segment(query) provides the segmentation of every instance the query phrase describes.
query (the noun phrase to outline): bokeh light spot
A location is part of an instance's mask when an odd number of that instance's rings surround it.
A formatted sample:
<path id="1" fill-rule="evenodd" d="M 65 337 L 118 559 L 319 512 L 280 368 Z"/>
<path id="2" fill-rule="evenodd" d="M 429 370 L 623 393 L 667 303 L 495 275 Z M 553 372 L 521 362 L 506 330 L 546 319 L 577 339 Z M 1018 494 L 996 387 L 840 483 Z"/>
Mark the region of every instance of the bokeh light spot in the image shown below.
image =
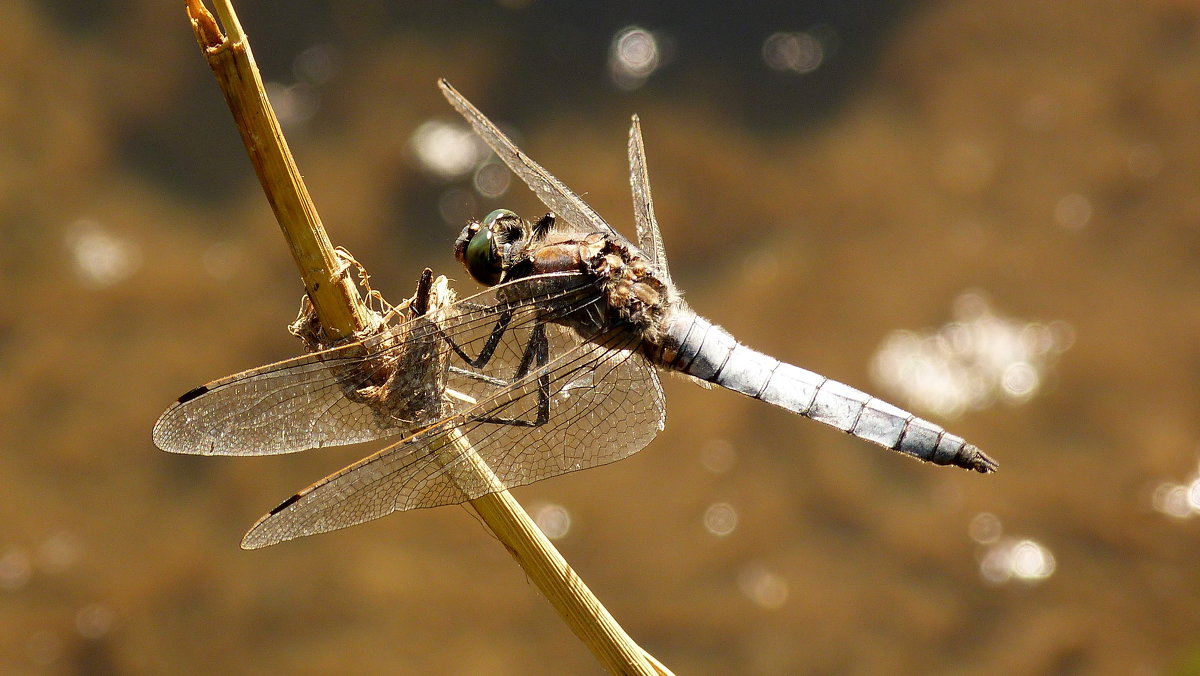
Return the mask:
<path id="1" fill-rule="evenodd" d="M 736 510 L 728 503 L 721 502 L 710 505 L 706 510 L 703 517 L 703 523 L 705 528 L 710 534 L 723 537 L 732 533 L 737 528 L 738 518 Z"/>
<path id="2" fill-rule="evenodd" d="M 994 314 L 986 297 L 981 292 L 971 291 L 960 295 L 954 302 L 955 320 L 934 331 L 921 333 L 899 329 L 888 336 L 872 358 L 872 375 L 880 385 L 902 396 L 910 406 L 951 418 L 965 411 L 983 409 L 999 399 L 1011 404 L 1023 403 L 1033 397 L 1045 382 L 1045 375 L 1060 354 L 1070 347 L 1074 340 L 1074 329 L 1062 322 L 1024 322 Z"/>
<path id="3" fill-rule="evenodd" d="M 101 288 L 111 286 L 133 275 L 142 263 L 142 248 L 133 240 L 113 234 L 98 222 L 87 219 L 79 219 L 66 228 L 64 239 L 73 260 L 76 275 L 85 286 L 92 288 Z"/>
<path id="4" fill-rule="evenodd" d="M 727 441 L 723 439 L 714 439 L 706 443 L 700 454 L 700 462 L 705 469 L 715 474 L 720 474 L 730 471 L 736 463 L 737 457 L 736 449 Z"/>
<path id="5" fill-rule="evenodd" d="M 508 168 L 502 164 L 489 162 L 480 166 L 475 172 L 473 179 L 475 190 L 484 198 L 495 199 L 506 193 L 510 186 L 512 175 Z"/>
<path id="6" fill-rule="evenodd" d="M 1154 510 L 1169 517 L 1177 519 L 1187 519 L 1200 515 L 1200 467 L 1195 472 L 1181 483 L 1166 481 L 1157 484 L 1151 494 L 1151 505 Z"/>
<path id="7" fill-rule="evenodd" d="M 1003 539 L 987 547 L 980 562 L 980 572 L 986 582 L 996 585 L 1004 584 L 1014 580 L 1029 583 L 1038 583 L 1050 577 L 1056 571 L 1056 561 L 1049 549 L 1032 539 Z"/>
<path id="8" fill-rule="evenodd" d="M 788 598 L 789 588 L 786 580 L 781 576 L 769 570 L 760 563 L 751 563 L 746 566 L 738 573 L 737 582 L 739 590 L 749 599 L 757 605 L 765 609 L 776 609 L 782 607 Z"/>
<path id="9" fill-rule="evenodd" d="M 468 127 L 462 125 L 436 120 L 429 120 L 420 125 L 410 137 L 410 146 L 421 168 L 430 173 L 444 180 L 458 179 L 473 172 L 478 164 L 487 156 L 487 149 Z"/>
<path id="10" fill-rule="evenodd" d="M 320 43 L 307 48 L 295 57 L 292 65 L 293 73 L 298 81 L 314 86 L 318 86 L 326 84 L 334 78 L 340 70 L 341 56 L 337 48 L 329 43 Z"/>
<path id="11" fill-rule="evenodd" d="M 301 126 L 312 118 L 320 108 L 320 97 L 312 85 L 303 82 L 290 85 L 277 82 L 267 82 L 264 86 L 267 96 L 276 114 L 281 126 L 291 129 Z"/>
<path id="12" fill-rule="evenodd" d="M 37 549 L 37 561 L 40 569 L 48 573 L 54 574 L 63 572 L 75 565 L 83 554 L 83 546 L 78 537 L 69 531 L 61 531 L 51 535 L 45 539 Z"/>
<path id="13" fill-rule="evenodd" d="M 991 544 L 998 541 L 1003 531 L 1002 525 L 1000 520 L 995 514 L 984 512 L 975 516 L 970 523 L 968 530 L 969 535 L 972 540 L 980 544 Z"/>
<path id="14" fill-rule="evenodd" d="M 611 43 L 609 54 L 609 69 L 612 80 L 620 88 L 630 90 L 638 88 L 662 65 L 663 55 L 659 38 L 656 34 L 637 26 L 629 26 L 622 29 L 615 34 Z"/>
<path id="15" fill-rule="evenodd" d="M 561 505 L 548 503 L 536 507 L 533 511 L 533 518 L 538 527 L 549 540 L 557 540 L 563 538 L 569 533 L 571 526 L 571 519 L 569 511 Z"/>
<path id="16" fill-rule="evenodd" d="M 825 55 L 825 49 L 821 41 L 816 35 L 806 32 L 777 32 L 764 39 L 762 50 L 763 61 L 773 70 L 798 74 L 806 74 L 815 71 L 823 62 Z"/>

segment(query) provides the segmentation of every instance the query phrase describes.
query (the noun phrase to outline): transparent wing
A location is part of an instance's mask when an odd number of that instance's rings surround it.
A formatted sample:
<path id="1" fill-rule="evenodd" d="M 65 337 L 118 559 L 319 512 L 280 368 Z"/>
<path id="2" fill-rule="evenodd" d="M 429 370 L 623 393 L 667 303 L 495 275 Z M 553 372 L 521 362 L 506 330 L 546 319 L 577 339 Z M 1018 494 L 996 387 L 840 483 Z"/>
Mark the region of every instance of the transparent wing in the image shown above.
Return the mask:
<path id="1" fill-rule="evenodd" d="M 450 417 L 308 487 L 261 519 L 244 538 L 243 547 L 254 549 L 297 537 L 346 527 L 402 510 L 458 503 L 492 492 L 619 460 L 644 448 L 663 426 L 664 412 L 661 387 L 654 367 L 641 355 L 639 338 L 621 329 L 598 335 L 581 335 L 563 325 L 598 309 L 599 297 L 590 290 L 582 295 L 578 289 L 540 295 L 534 303 L 508 304 L 514 315 L 484 375 L 466 369 L 451 373 L 449 386 L 464 403 Z M 455 323 L 454 334 L 472 346 L 483 345 L 492 335 L 483 318 L 496 316 L 494 308 L 467 311 Z M 549 357 L 518 378 L 513 377 L 528 357 L 530 342 L 540 330 L 546 335 Z M 490 467 L 494 480 L 470 470 L 472 452 Z M 481 421 L 502 419 L 536 422 L 544 407 L 549 414 L 542 424 L 525 425 Z M 497 288 L 499 307 L 504 307 L 505 285 Z M 469 323 L 477 335 L 465 330 Z"/>
<path id="2" fill-rule="evenodd" d="M 669 286 L 671 282 L 664 247 L 654 211 L 645 152 L 638 115 L 634 115 L 632 119 L 628 147 L 631 174 L 630 178 L 639 249 L 648 257 L 663 282 Z"/>
<path id="3" fill-rule="evenodd" d="M 431 322 L 420 318 L 392 328 L 370 339 L 242 372 L 189 391 L 163 413 L 153 428 L 154 444 L 169 452 L 210 455 L 261 455 L 285 453 L 332 445 L 348 444 L 409 433 L 440 417 L 440 389 L 446 375 Z M 423 386 L 395 387 L 401 378 Z"/>
<path id="4" fill-rule="evenodd" d="M 621 238 L 587 203 L 513 144 L 496 126 L 444 79 L 439 81 L 439 86 L 449 102 L 471 125 L 475 131 L 516 175 L 521 178 L 549 209 L 572 226 L 585 232 L 603 232 L 610 236 Z"/>
<path id="5" fill-rule="evenodd" d="M 454 359 L 446 335 L 468 348 L 480 326 L 492 326 L 505 303 L 516 307 L 548 302 L 549 295 L 582 294 L 592 292 L 583 276 L 558 275 L 529 278 L 486 291 L 443 310 L 447 318 L 436 325 L 424 316 L 413 319 L 366 340 L 249 370 L 191 390 L 164 412 L 154 426 L 153 441 L 161 449 L 177 453 L 211 455 L 270 455 L 412 434 L 445 416 L 448 369 Z M 491 384 L 484 378 L 460 384 L 458 390 L 470 390 Z M 469 313 L 462 308 L 483 308 Z"/>

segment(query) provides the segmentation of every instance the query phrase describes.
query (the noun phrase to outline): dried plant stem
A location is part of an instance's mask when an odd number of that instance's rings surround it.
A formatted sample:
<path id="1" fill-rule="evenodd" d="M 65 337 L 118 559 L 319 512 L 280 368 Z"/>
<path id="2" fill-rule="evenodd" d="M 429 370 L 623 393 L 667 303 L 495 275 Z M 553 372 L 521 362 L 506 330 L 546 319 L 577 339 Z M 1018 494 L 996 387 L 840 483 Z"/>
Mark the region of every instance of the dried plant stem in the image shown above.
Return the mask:
<path id="1" fill-rule="evenodd" d="M 338 260 L 284 138 L 277 119 L 269 104 L 249 45 L 228 2 L 217 1 L 218 13 L 237 39 L 223 37 L 212 16 L 198 0 L 188 0 L 187 9 L 197 39 L 225 97 L 256 172 L 295 260 L 306 288 L 328 337 L 332 340 L 348 337 L 370 325 L 369 314 L 344 266 Z"/>
<path id="2" fill-rule="evenodd" d="M 507 490 L 500 490 L 471 502 L 479 515 L 522 567 L 575 633 L 611 673 L 630 674 L 672 674 L 669 670 L 634 642 L 590 590 Z M 497 487 L 502 487 L 481 458 L 471 449 L 467 441 L 456 428 L 448 435 L 461 454 L 474 464 L 476 472 L 491 476 Z"/>
<path id="3" fill-rule="evenodd" d="M 369 326 L 369 313 L 348 273 L 340 263 L 300 175 L 267 98 L 247 40 L 229 0 L 214 0 L 216 10 L 229 34 L 225 36 L 200 0 L 186 0 L 186 7 L 196 38 L 225 96 L 257 174 L 297 264 L 307 292 L 330 340 L 353 335 Z M 470 462 L 471 469 L 500 490 L 470 503 L 577 635 L 610 672 L 625 674 L 670 674 L 668 670 L 637 646 L 604 608 L 508 492 L 457 429 L 446 438 Z"/>

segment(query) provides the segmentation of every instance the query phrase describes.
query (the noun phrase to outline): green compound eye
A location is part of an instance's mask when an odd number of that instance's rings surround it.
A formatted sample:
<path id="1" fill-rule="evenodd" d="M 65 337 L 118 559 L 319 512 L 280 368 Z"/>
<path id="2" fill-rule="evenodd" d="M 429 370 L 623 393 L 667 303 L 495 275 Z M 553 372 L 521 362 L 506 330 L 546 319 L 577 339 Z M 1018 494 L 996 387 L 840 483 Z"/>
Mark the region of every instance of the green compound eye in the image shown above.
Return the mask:
<path id="1" fill-rule="evenodd" d="M 498 209 L 490 214 L 484 216 L 484 227 L 491 230 L 493 225 L 496 225 L 496 221 L 503 220 L 501 219 L 515 221 L 520 220 L 520 216 L 507 209 Z"/>
<path id="2" fill-rule="evenodd" d="M 489 229 L 498 221 L 502 219 L 513 219 L 515 220 L 519 218 L 516 213 L 510 210 L 501 208 L 502 209 L 497 209 L 487 215 L 482 222 L 482 228 Z"/>
<path id="3" fill-rule="evenodd" d="M 502 273 L 501 261 L 493 245 L 493 232 L 492 228 L 498 220 L 508 218 L 518 218 L 514 212 L 504 209 L 497 209 L 486 216 L 479 229 L 467 245 L 464 258 L 468 272 L 480 283 L 489 286 L 499 283 Z"/>

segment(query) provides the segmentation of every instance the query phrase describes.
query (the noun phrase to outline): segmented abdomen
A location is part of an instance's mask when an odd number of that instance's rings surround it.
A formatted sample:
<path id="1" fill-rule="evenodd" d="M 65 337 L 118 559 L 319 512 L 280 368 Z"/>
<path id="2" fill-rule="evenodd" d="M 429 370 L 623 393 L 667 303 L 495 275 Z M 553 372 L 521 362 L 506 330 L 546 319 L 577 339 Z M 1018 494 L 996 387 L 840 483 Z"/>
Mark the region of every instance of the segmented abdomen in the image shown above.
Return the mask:
<path id="1" fill-rule="evenodd" d="M 852 435 L 919 459 L 942 465 L 953 465 L 986 473 L 996 470 L 996 463 L 979 449 L 937 425 L 881 400 L 813 372 L 785 363 L 740 344 L 728 332 L 694 313 L 680 312 L 670 323 L 662 348 L 655 356 L 661 365 L 761 400 L 837 428 Z"/>

